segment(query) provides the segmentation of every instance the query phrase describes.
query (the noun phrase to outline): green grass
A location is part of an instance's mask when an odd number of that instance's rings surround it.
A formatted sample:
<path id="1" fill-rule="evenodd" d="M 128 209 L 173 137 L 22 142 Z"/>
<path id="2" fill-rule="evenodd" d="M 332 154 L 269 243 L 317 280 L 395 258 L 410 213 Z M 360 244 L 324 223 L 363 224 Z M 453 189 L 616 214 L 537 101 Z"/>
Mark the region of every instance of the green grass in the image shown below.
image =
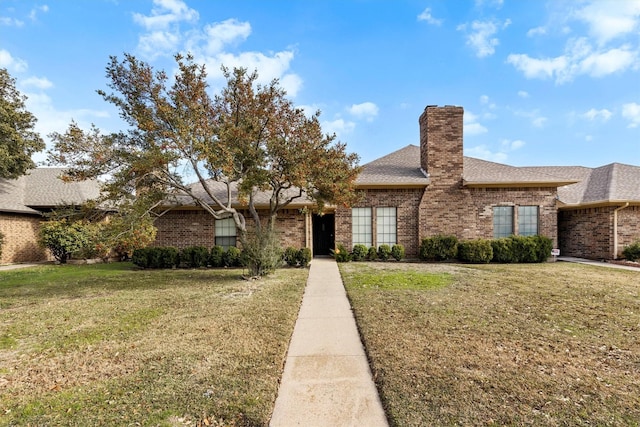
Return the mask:
<path id="1" fill-rule="evenodd" d="M 268 424 L 288 344 L 297 315 L 307 274 L 304 269 L 283 269 L 259 281 L 241 280 L 241 270 L 136 270 L 129 263 L 80 266 L 46 266 L 0 273 L 0 425 L 191 425 L 206 420 L 219 425 L 258 426 Z"/>
<path id="2" fill-rule="evenodd" d="M 351 263 L 339 265 L 371 365 L 372 371 L 391 424 L 397 426 L 449 425 L 638 426 L 640 419 L 640 273 L 564 263 L 517 265 L 487 265 Z M 421 287 L 421 275 L 427 278 L 444 277 L 439 286 Z"/>

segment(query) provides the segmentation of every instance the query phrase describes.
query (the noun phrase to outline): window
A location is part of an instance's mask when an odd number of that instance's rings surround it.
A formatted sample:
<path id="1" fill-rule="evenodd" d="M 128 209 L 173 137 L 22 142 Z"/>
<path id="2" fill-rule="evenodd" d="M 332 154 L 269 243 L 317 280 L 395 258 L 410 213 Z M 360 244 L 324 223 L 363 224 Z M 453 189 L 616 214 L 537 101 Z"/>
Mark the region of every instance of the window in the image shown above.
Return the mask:
<path id="1" fill-rule="evenodd" d="M 352 245 L 362 244 L 368 247 L 372 245 L 372 229 L 371 208 L 352 208 Z"/>
<path id="2" fill-rule="evenodd" d="M 396 215 L 396 207 L 379 207 L 376 211 L 377 233 L 377 245 L 388 244 L 386 245 L 392 246 L 397 243 L 397 236 L 396 232 L 397 228 Z"/>
<path id="3" fill-rule="evenodd" d="M 225 218 L 227 219 L 216 220 L 215 225 L 215 244 L 222 247 L 226 250 L 230 247 L 236 246 L 236 226 L 233 218 Z"/>
<path id="4" fill-rule="evenodd" d="M 538 234 L 538 206 L 518 206 L 518 234 L 524 236 L 532 236 Z"/>
<path id="5" fill-rule="evenodd" d="M 511 236 L 513 233 L 513 206 L 495 206 L 493 209 L 493 226 L 494 238 L 501 238 Z"/>

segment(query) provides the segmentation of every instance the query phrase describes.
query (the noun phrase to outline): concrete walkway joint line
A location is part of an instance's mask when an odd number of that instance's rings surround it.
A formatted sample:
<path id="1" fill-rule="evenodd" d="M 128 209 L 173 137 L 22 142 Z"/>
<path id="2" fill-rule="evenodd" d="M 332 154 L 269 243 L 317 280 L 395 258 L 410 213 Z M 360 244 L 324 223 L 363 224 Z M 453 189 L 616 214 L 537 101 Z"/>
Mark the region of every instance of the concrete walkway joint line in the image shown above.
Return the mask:
<path id="1" fill-rule="evenodd" d="M 311 264 L 308 280 L 300 310 L 289 347 L 282 379 L 270 424 L 271 427 L 290 426 L 320 427 L 325 426 L 351 426 L 386 427 L 388 424 L 373 379 L 335 259 L 314 259 Z"/>

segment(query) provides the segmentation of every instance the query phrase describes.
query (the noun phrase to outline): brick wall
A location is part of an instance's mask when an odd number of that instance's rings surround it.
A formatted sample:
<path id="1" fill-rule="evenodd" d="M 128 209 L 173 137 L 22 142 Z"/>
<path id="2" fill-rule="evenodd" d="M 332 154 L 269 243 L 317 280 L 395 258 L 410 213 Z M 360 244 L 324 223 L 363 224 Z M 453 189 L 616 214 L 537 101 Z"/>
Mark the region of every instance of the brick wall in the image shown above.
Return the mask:
<path id="1" fill-rule="evenodd" d="M 612 258 L 613 238 L 613 207 L 600 207 L 559 211 L 558 222 L 561 255 L 587 258 L 592 259 L 608 259 Z"/>
<path id="2" fill-rule="evenodd" d="M 215 218 L 203 210 L 174 210 L 168 212 L 154 222 L 158 230 L 154 246 L 174 246 L 180 248 L 196 245 L 210 247 L 215 246 Z M 305 215 L 294 209 L 278 211 L 276 227 L 283 248 L 290 246 L 298 248 L 306 247 L 306 224 Z M 253 221 L 248 212 L 244 212 L 249 233 L 253 228 Z M 267 221 L 264 215 L 262 220 Z"/>
<path id="3" fill-rule="evenodd" d="M 360 202 L 352 207 L 372 207 L 372 235 L 373 245 L 377 247 L 376 230 L 376 207 L 396 207 L 397 233 L 397 243 L 404 246 L 407 257 L 416 257 L 418 253 L 418 209 L 423 191 L 422 189 L 372 189 L 363 191 L 364 196 Z M 352 250 L 352 224 L 351 209 L 343 208 L 337 208 L 335 214 L 336 232 L 335 236 L 336 244 L 343 243 L 347 249 Z"/>
<path id="4" fill-rule="evenodd" d="M 618 212 L 618 250 L 620 254 L 625 246 L 640 240 L 640 206 L 630 206 L 624 209 L 623 209 Z"/>
<path id="5" fill-rule="evenodd" d="M 13 263 L 46 261 L 50 259 L 47 251 L 38 245 L 38 233 L 41 220 L 41 217 L 33 215 L 25 215 L 10 213 L 0 213 L 0 231 L 5 235 L 0 264 Z"/>

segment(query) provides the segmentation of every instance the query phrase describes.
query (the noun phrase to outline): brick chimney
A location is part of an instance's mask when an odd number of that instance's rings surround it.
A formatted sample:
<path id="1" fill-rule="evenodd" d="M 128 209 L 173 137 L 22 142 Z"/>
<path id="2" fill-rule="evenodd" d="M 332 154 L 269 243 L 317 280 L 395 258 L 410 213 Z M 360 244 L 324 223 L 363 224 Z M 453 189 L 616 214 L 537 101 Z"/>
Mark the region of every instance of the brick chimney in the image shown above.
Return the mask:
<path id="1" fill-rule="evenodd" d="M 459 182 L 463 172 L 463 119 L 464 111 L 462 107 L 452 106 L 427 106 L 419 119 L 420 131 L 420 161 L 422 169 L 426 171 L 430 178 L 441 183 L 444 181 Z"/>

